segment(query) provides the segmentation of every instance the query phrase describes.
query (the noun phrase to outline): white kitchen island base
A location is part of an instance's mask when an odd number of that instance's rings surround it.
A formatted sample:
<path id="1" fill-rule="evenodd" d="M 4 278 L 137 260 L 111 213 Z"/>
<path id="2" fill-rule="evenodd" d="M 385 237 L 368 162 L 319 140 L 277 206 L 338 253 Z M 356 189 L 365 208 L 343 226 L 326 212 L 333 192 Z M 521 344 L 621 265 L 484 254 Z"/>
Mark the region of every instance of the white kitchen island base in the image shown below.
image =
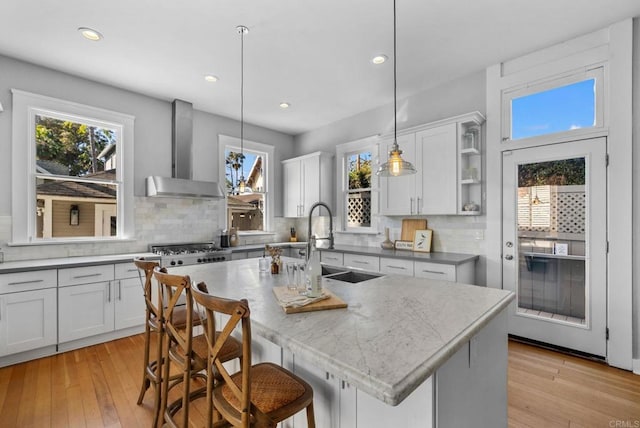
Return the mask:
<path id="1" fill-rule="evenodd" d="M 347 303 L 348 308 L 292 314 L 286 314 L 278 304 L 272 288 L 286 286 L 286 276 L 260 273 L 256 260 L 238 260 L 231 262 L 172 268 L 171 273 L 188 274 L 195 283 L 205 281 L 213 294 L 234 299 L 247 298 L 251 310 L 252 342 L 252 362 L 270 361 L 291 370 L 310 383 L 314 390 L 314 406 L 317 426 L 321 428 L 454 427 L 502 428 L 507 426 L 507 309 L 514 296 L 512 292 L 433 279 L 388 274 L 354 284 L 337 281 L 326 281 L 325 286 Z M 305 415 L 299 414 L 284 423 L 283 427 L 306 427 Z"/>
<path id="2" fill-rule="evenodd" d="M 334 374 L 321 369 L 259 336 L 254 337 L 254 363 L 268 361 L 282 365 L 309 382 L 314 391 L 314 407 L 317 427 L 336 428 L 387 428 L 391 427 L 414 428 L 455 428 L 459 427 L 498 428 L 507 426 L 507 355 L 508 351 L 507 336 L 506 311 L 503 311 L 448 359 L 436 372 L 420 385 L 397 406 L 391 406 L 354 387 Z M 282 427 L 292 428 L 307 427 L 306 415 L 302 412 L 283 423 Z"/>

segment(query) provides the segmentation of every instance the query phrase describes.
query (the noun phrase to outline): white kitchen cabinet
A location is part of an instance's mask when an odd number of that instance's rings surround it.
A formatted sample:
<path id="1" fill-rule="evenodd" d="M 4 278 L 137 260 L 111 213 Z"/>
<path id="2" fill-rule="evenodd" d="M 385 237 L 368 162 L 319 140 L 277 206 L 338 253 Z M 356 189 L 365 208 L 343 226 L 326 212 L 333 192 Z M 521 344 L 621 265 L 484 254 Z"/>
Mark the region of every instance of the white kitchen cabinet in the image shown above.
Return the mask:
<path id="1" fill-rule="evenodd" d="M 304 379 L 312 387 L 314 394 L 314 405 L 315 425 L 318 427 L 330 427 L 335 428 L 355 426 L 356 425 L 341 424 L 340 417 L 340 402 L 341 382 L 338 378 L 326 371 L 319 368 L 314 365 L 294 356 L 294 363 L 293 372 L 298 376 Z M 293 417 L 294 427 L 307 427 L 306 412 L 300 412 Z"/>
<path id="2" fill-rule="evenodd" d="M 414 264 L 413 260 L 384 257 L 380 257 L 380 272 L 386 274 L 394 274 L 403 275 L 414 276 Z"/>
<path id="3" fill-rule="evenodd" d="M 138 273 L 133 270 L 135 266 L 131 263 L 111 264 L 60 269 L 58 271 L 59 287 L 58 291 L 59 327 L 59 343 L 63 343 L 137 326 L 144 325 L 145 309 L 143 292 Z"/>
<path id="4" fill-rule="evenodd" d="M 310 154 L 282 161 L 283 169 L 283 209 L 284 217 L 302 217 L 307 216 L 312 205 L 316 202 L 321 201 L 327 203 L 331 208 L 333 200 L 333 169 L 332 154 L 320 152 Z"/>
<path id="5" fill-rule="evenodd" d="M 404 159 L 414 164 L 417 173 L 413 175 L 394 177 L 379 177 L 380 195 L 380 215 L 438 215 L 477 214 L 477 211 L 463 211 L 464 206 L 470 207 L 474 198 L 479 207 L 481 200 L 481 160 L 479 151 L 463 150 L 462 135 L 467 134 L 471 127 L 480 124 L 485 120 L 480 113 L 475 112 L 403 130 L 398 134 L 398 142 Z M 380 144 L 381 157 L 385 156 L 393 142 L 393 138 L 387 135 Z"/>
<path id="6" fill-rule="evenodd" d="M 413 163 L 418 173 L 412 175 L 396 177 L 380 177 L 381 200 L 380 213 L 387 215 L 457 214 L 457 158 L 456 123 L 450 123 L 399 136 L 398 141 L 405 160 Z M 384 152 L 388 151 L 394 140 L 390 139 L 383 142 Z"/>
<path id="7" fill-rule="evenodd" d="M 417 197 L 416 193 L 417 185 L 417 174 L 394 177 L 379 177 L 380 197 L 380 213 L 386 215 L 397 215 L 414 214 L 416 211 Z M 397 140 L 401 150 L 403 159 L 411 163 L 418 169 L 417 158 L 415 133 L 398 135 Z M 384 140 L 381 144 L 380 153 L 381 161 L 387 158 L 390 149 L 394 142 L 393 138 Z"/>
<path id="8" fill-rule="evenodd" d="M 135 326 L 144 325 L 146 312 L 146 308 L 142 283 L 145 279 L 139 277 L 139 271 L 133 263 L 128 262 L 115 264 L 115 278 L 113 286 L 116 288 L 115 293 L 115 329 L 117 330 Z"/>
<path id="9" fill-rule="evenodd" d="M 323 250 L 320 253 L 322 263 L 333 266 L 344 266 L 344 255 L 342 252 L 330 251 Z"/>
<path id="10" fill-rule="evenodd" d="M 414 261 L 414 276 L 422 278 L 436 279 L 471 284 L 475 283 L 475 261 L 472 261 L 456 265 L 421 261 Z"/>
<path id="11" fill-rule="evenodd" d="M 347 267 L 362 269 L 368 271 L 375 272 L 379 272 L 379 257 L 377 256 L 366 255 L 358 254 L 344 253 L 344 266 Z"/>
<path id="12" fill-rule="evenodd" d="M 0 356 L 3 356 L 55 345 L 57 341 L 57 316 L 56 291 L 57 281 L 56 270 L 44 270 L 21 273 L 16 273 L 0 275 Z"/>

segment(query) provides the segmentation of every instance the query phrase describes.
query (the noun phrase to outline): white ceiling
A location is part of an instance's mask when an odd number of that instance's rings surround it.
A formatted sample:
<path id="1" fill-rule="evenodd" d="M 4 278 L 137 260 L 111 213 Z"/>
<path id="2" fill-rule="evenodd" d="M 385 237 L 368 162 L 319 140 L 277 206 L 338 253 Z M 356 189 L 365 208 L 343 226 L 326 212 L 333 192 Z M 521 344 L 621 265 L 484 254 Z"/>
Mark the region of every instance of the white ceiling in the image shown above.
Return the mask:
<path id="1" fill-rule="evenodd" d="M 369 61 L 375 54 L 384 53 L 392 57 L 393 0 L 188 0 L 184 1 L 154 0 L 1 0 L 0 53 L 105 83 L 168 100 L 177 98 L 192 102 L 197 109 L 237 119 L 240 115 L 240 37 L 234 27 L 245 24 L 251 30 L 245 37 L 245 121 L 295 135 L 391 102 L 393 98 L 392 61 L 376 67 Z M 640 0 L 397 0 L 398 30 L 398 97 L 402 98 L 464 75 L 482 70 L 487 66 L 599 29 L 628 17 L 640 16 Z M 105 36 L 101 42 L 88 42 L 76 30 L 82 26 L 94 28 Z M 204 81 L 204 74 L 215 74 L 220 80 L 213 84 Z M 277 105 L 282 101 L 289 101 L 292 107 L 284 111 Z"/>

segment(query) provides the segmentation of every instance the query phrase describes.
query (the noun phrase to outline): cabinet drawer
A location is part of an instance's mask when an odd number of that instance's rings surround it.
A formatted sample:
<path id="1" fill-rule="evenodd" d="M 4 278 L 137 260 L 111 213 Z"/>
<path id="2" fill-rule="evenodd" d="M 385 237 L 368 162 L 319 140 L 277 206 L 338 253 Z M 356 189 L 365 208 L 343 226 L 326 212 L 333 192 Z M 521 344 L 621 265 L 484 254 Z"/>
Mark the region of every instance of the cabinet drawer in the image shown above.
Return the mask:
<path id="1" fill-rule="evenodd" d="M 133 262 L 128 262 L 124 263 L 119 263 L 115 264 L 115 279 L 139 278 L 139 273 L 144 279 L 144 273 L 137 268 Z"/>
<path id="2" fill-rule="evenodd" d="M 380 272 L 387 274 L 396 274 L 412 276 L 414 275 L 414 262 L 411 260 L 380 257 Z"/>
<path id="3" fill-rule="evenodd" d="M 343 266 L 344 262 L 343 253 L 330 251 L 321 251 L 320 256 L 321 254 L 321 262 L 327 264 L 335 266 Z"/>
<path id="4" fill-rule="evenodd" d="M 1 294 L 34 290 L 57 287 L 57 272 L 55 269 L 43 270 L 21 272 L 2 274 L 0 276 L 0 294 Z"/>
<path id="5" fill-rule="evenodd" d="M 265 255 L 265 250 L 261 249 L 259 250 L 253 250 L 247 251 L 247 258 L 259 258 L 263 256 L 264 253 Z"/>
<path id="6" fill-rule="evenodd" d="M 375 256 L 362 255 L 358 254 L 344 254 L 344 266 L 363 269 L 371 271 L 379 271 L 379 257 Z"/>
<path id="7" fill-rule="evenodd" d="M 415 277 L 434 279 L 438 279 L 450 281 L 456 281 L 456 269 L 455 265 L 435 263 L 416 261 L 414 265 L 415 273 Z"/>
<path id="8" fill-rule="evenodd" d="M 58 273 L 59 287 L 74 285 L 92 283 L 106 281 L 110 281 L 114 279 L 114 264 L 106 264 L 108 265 L 89 266 L 83 267 L 59 269 Z"/>

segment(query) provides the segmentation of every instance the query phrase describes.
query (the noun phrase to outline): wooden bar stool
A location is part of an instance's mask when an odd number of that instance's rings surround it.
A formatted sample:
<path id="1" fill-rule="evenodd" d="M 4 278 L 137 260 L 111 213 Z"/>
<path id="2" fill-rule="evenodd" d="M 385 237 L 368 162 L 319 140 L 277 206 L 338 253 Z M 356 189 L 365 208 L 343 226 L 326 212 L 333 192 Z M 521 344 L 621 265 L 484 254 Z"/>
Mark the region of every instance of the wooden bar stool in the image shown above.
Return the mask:
<path id="1" fill-rule="evenodd" d="M 164 363 L 163 367 L 161 403 L 160 408 L 166 424 L 171 427 L 187 427 L 189 419 L 189 402 L 206 395 L 207 372 L 202 373 L 206 367 L 208 346 L 204 335 L 193 336 L 194 319 L 196 313 L 193 308 L 193 300 L 190 276 L 171 275 L 163 268 L 159 271 L 155 271 L 154 275 L 163 289 L 164 296 L 167 303 L 163 310 L 164 318 L 164 333 L 162 356 Z M 243 351 L 241 343 L 236 340 L 229 340 L 220 353 L 220 358 L 225 361 L 230 361 L 236 358 L 242 359 Z M 183 324 L 177 323 L 174 314 L 181 307 L 175 307 L 182 293 L 186 296 L 186 317 Z M 181 397 L 170 403 L 168 399 L 170 390 L 181 383 L 183 389 Z M 201 378 L 206 385 L 191 392 L 191 380 Z M 170 377 L 170 367 L 173 363 L 180 368 L 180 374 Z M 176 414 L 182 409 L 180 421 L 176 419 Z"/>
<path id="2" fill-rule="evenodd" d="M 205 334 L 208 345 L 207 374 L 208 426 L 256 427 L 271 427 L 306 408 L 308 427 L 315 428 L 313 404 L 313 389 L 305 381 L 282 367 L 271 363 L 262 363 L 251 366 L 251 337 L 250 312 L 247 300 L 233 300 L 216 297 L 194 288 L 193 296 L 197 304 L 205 308 L 206 315 Z M 229 340 L 235 340 L 230 333 L 241 323 L 243 357 L 240 371 L 232 375 L 227 370 L 223 364 L 222 353 Z M 214 319 L 216 312 L 230 316 L 221 332 L 216 334 Z M 215 376 L 220 376 L 224 381 L 214 383 Z M 225 419 L 219 421 L 220 416 Z"/>
<path id="3" fill-rule="evenodd" d="M 154 418 L 153 425 L 155 428 L 158 424 L 160 411 L 161 381 L 161 365 L 163 328 L 162 313 L 163 307 L 160 290 L 158 288 L 157 303 L 153 303 L 152 283 L 153 273 L 156 268 L 159 268 L 159 263 L 155 261 L 148 261 L 143 258 L 137 258 L 133 260 L 136 266 L 145 276 L 143 284 L 143 289 L 146 307 L 144 341 L 144 362 L 143 369 L 142 384 L 137 402 L 138 405 L 142 404 L 145 394 L 152 383 L 154 387 Z M 154 359 L 150 361 L 151 333 L 156 333 L 157 342 L 156 345 L 156 351 Z"/>

